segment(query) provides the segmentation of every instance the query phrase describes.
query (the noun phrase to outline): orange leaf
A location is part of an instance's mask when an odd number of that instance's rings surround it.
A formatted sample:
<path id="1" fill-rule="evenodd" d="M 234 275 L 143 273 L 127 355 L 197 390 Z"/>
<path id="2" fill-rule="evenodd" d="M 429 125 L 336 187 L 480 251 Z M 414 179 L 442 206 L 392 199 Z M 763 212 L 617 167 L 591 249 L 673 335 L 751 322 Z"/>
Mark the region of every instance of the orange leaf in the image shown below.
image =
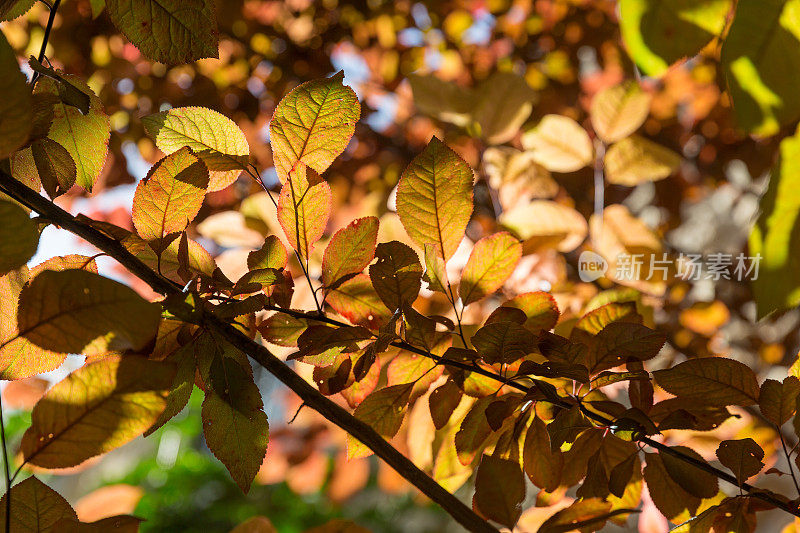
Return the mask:
<path id="1" fill-rule="evenodd" d="M 473 497 L 473 509 L 487 518 L 513 529 L 522 512 L 522 504 L 526 493 L 524 477 L 518 463 L 490 455 L 484 455 L 478 467 L 475 482 L 475 493 Z"/>
<path id="2" fill-rule="evenodd" d="M 378 230 L 378 218 L 370 216 L 354 220 L 351 224 L 335 233 L 331 239 L 323 255 L 322 268 L 322 280 L 325 287 L 331 287 L 344 276 L 359 273 L 371 262 L 374 256 Z"/>
<path id="3" fill-rule="evenodd" d="M 294 171 L 290 173 L 289 178 L 282 187 L 278 202 L 278 219 L 291 246 L 305 259 L 309 257 L 314 244 L 319 240 L 325 230 L 332 206 L 331 202 L 332 198 L 329 185 L 314 172 L 309 170 L 304 164 L 298 163 Z"/>
<path id="4" fill-rule="evenodd" d="M 655 371 L 654 376 L 657 383 L 668 392 L 686 400 L 695 401 L 702 405 L 723 407 L 729 405 L 749 406 L 758 402 L 759 388 L 755 374 L 748 366 L 735 360 L 719 357 L 711 357 L 686 361 L 668 369 Z"/>
<path id="5" fill-rule="evenodd" d="M 508 232 L 501 232 L 481 239 L 475 244 L 462 274 L 459 293 L 464 307 L 498 290 L 513 272 L 522 255 L 522 244 Z"/>

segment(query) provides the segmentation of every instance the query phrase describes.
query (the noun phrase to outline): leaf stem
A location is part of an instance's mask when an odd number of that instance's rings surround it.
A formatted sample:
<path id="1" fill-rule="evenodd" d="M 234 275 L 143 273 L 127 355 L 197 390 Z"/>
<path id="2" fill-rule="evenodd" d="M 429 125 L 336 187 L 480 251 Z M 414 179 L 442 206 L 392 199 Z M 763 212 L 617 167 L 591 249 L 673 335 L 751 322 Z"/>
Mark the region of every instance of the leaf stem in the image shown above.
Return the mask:
<path id="1" fill-rule="evenodd" d="M 55 17 L 61 0 L 55 0 L 51 6 L 49 3 L 45 2 L 49 9 L 49 16 L 40 50 L 38 56 L 38 60 L 40 63 L 44 60 L 46 48 L 49 40 L 50 35 L 54 22 Z M 34 82 L 38 79 L 39 73 L 35 71 L 32 78 L 32 82 Z"/>
<path id="2" fill-rule="evenodd" d="M 0 393 L 0 442 L 2 446 L 4 469 L 4 473 L 6 485 L 6 501 L 5 524 L 5 531 L 10 532 L 11 514 L 11 481 L 8 454 L 6 440 L 6 436 L 2 404 L 2 396 Z"/>
<path id="3" fill-rule="evenodd" d="M 790 455 L 785 440 L 779 427 L 776 426 L 777 430 L 781 443 L 783 451 L 785 455 L 790 473 L 792 479 L 799 496 L 800 496 L 800 486 L 797 479 L 792 463 Z"/>

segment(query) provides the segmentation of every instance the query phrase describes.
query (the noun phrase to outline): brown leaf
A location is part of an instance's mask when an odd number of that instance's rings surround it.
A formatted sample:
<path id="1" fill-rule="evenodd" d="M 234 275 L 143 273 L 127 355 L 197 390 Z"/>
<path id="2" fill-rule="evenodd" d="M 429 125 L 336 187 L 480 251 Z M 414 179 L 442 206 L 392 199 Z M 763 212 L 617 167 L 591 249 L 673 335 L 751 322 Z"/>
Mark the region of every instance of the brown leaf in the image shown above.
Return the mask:
<path id="1" fill-rule="evenodd" d="M 473 509 L 480 514 L 512 529 L 521 516 L 522 510 L 521 505 L 525 498 L 525 484 L 523 474 L 518 463 L 508 460 L 488 455 L 483 455 L 477 470 L 475 482 L 475 493 L 473 497 Z"/>
<path id="2" fill-rule="evenodd" d="M 721 463 L 732 471 L 737 479 L 740 483 L 745 481 L 750 477 L 760 472 L 764 465 L 762 461 L 764 458 L 764 450 L 751 438 L 736 440 L 726 440 L 721 442 L 716 453 Z"/>

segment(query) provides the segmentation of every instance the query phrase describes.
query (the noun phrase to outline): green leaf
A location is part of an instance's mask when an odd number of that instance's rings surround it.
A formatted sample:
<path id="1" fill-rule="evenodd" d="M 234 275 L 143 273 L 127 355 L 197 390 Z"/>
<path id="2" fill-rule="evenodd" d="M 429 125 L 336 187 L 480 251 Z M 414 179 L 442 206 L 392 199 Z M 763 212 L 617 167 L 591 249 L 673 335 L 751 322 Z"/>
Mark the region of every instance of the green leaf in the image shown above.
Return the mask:
<path id="1" fill-rule="evenodd" d="M 608 144 L 619 141 L 636 131 L 644 122 L 649 114 L 652 97 L 649 93 L 643 91 L 638 83 L 634 81 L 627 81 L 602 90 L 592 98 L 590 113 L 592 125 L 599 138 Z"/>
<path id="2" fill-rule="evenodd" d="M 322 268 L 322 277 L 323 285 L 330 288 L 344 276 L 359 273 L 371 262 L 374 257 L 378 231 L 378 218 L 370 216 L 354 220 L 346 227 L 336 232 L 331 239 L 323 255 Z"/>
<path id="3" fill-rule="evenodd" d="M 475 493 L 473 497 L 473 509 L 481 515 L 495 521 L 512 529 L 522 514 L 522 503 L 525 499 L 526 489 L 523 474 L 518 463 L 490 455 L 483 455 L 477 469 L 475 481 Z"/>
<path id="4" fill-rule="evenodd" d="M 91 104 L 88 114 L 82 114 L 80 110 L 60 100 L 54 107 L 54 118 L 48 134 L 48 137 L 65 148 L 75 162 L 77 173 L 76 183 L 90 191 L 101 172 L 107 155 L 110 132 L 110 121 L 104 112 L 102 102 L 82 79 L 65 73 L 63 79 L 89 96 Z M 58 96 L 60 83 L 48 78 L 39 78 L 33 91 L 38 94 L 49 94 Z"/>
<path id="5" fill-rule="evenodd" d="M 459 288 L 459 294 L 464 306 L 479 300 L 498 290 L 513 272 L 522 255 L 522 244 L 508 232 L 501 232 L 481 239 L 475 245 L 463 271 Z"/>
<path id="6" fill-rule="evenodd" d="M 776 310 L 800 306 L 800 237 L 796 229 L 800 221 L 800 131 L 782 141 L 780 145 L 780 158 L 771 175 L 767 191 L 760 200 L 759 216 L 751 231 L 749 238 L 749 255 L 756 257 L 761 256 L 757 269 L 750 277 L 759 319 Z"/>
<path id="7" fill-rule="evenodd" d="M 679 168 L 681 158 L 675 152 L 637 135 L 633 135 L 618 142 L 610 147 L 604 158 L 606 177 L 610 184 L 633 186 L 649 181 L 657 181 L 668 177 Z"/>
<path id="8" fill-rule="evenodd" d="M 494 322 L 485 325 L 479 329 L 471 339 L 472 343 L 485 362 L 490 364 L 501 363 L 512 363 L 537 350 L 537 338 L 532 332 L 516 322 Z"/>
<path id="9" fill-rule="evenodd" d="M 249 253 L 247 259 L 247 265 L 249 270 L 261 269 L 265 268 L 282 269 L 286 267 L 288 260 L 286 249 L 278 237 L 274 235 L 266 237 L 264 243 L 260 249 Z"/>
<path id="10" fill-rule="evenodd" d="M 112 350 L 141 349 L 156 336 L 160 315 L 160 305 L 146 301 L 132 289 L 118 282 L 84 270 L 68 270 L 64 271 L 45 271 L 38 275 L 21 292 L 19 302 L 18 326 L 21 335 L 31 342 L 47 350 L 63 353 L 78 353 L 91 354 L 102 353 Z"/>
<path id="11" fill-rule="evenodd" d="M 122 446 L 148 429 L 164 409 L 166 392 L 169 388 L 175 371 L 174 366 L 132 355 L 107 357 L 83 366 L 52 387 L 36 405 L 31 413 L 31 426 L 23 435 L 21 447 L 25 460 L 35 465 L 46 468 L 63 468 L 77 465 L 92 457 Z"/>
<path id="12" fill-rule="evenodd" d="M 457 458 L 462 465 L 468 465 L 472 463 L 475 457 L 484 447 L 492 432 L 486 416 L 486 408 L 495 400 L 495 396 L 486 396 L 477 400 L 472 406 L 460 425 L 454 441 L 457 453 Z"/>
<path id="13" fill-rule="evenodd" d="M 27 140 L 33 124 L 32 103 L 31 92 L 25 76 L 20 70 L 15 54 L 4 35 L 0 31 L 0 81 L 0 94 L 4 95 L 0 103 L 0 155 L 0 159 L 4 159 L 23 146 Z M 0 6 L 0 20 L 5 16 L 4 10 Z"/>
<path id="14" fill-rule="evenodd" d="M 235 181 L 248 164 L 250 149 L 244 134 L 235 122 L 218 112 L 204 107 L 181 107 L 143 117 L 142 122 L 146 133 L 153 139 L 160 150 L 169 155 L 184 147 L 190 148 L 207 166 L 210 174 L 209 191 L 217 191 L 223 189 Z"/>
<path id="15" fill-rule="evenodd" d="M 533 484 L 549 492 L 553 491 L 559 486 L 564 460 L 563 454 L 559 449 L 553 450 L 551 446 L 549 434 L 543 421 L 535 415 L 527 431 L 523 449 L 523 464 L 525 472 Z"/>
<path id="16" fill-rule="evenodd" d="M 342 71 L 333 76 L 304 83 L 294 89 L 280 101 L 270 123 L 270 139 L 276 171 L 281 182 L 285 182 L 300 161 L 321 175 L 345 149 L 355 131 L 355 124 L 360 117 L 360 104 L 354 91 L 342 83 L 344 76 Z"/>
<path id="17" fill-rule="evenodd" d="M 519 309 L 524 312 L 526 319 L 524 323 L 524 327 L 536 334 L 552 329 L 556 324 L 560 315 L 559 311 L 553 296 L 549 293 L 541 291 L 520 294 L 513 298 L 506 301 L 487 318 L 488 323 L 505 308 Z"/>
<path id="18" fill-rule="evenodd" d="M 36 0 L 3 0 L 0 4 L 0 21 L 9 21 L 21 16 L 29 11 L 34 5 Z"/>
<path id="19" fill-rule="evenodd" d="M 35 141 L 31 146 L 32 157 L 41 183 L 50 198 L 54 199 L 68 191 L 75 183 L 77 176 L 77 167 L 69 152 L 63 146 L 48 138 L 43 138 Z"/>
<path id="20" fill-rule="evenodd" d="M 264 459 L 269 437 L 269 431 L 267 417 L 263 410 L 263 404 L 259 390 L 254 382 L 250 369 L 244 369 L 236 359 L 246 359 L 242 353 L 228 355 L 229 351 L 239 351 L 224 340 L 214 338 L 212 344 L 216 350 L 209 371 L 209 382 L 202 408 L 202 415 L 204 435 L 210 450 L 226 467 L 243 492 L 247 492 Z"/>
<path id="21" fill-rule="evenodd" d="M 537 126 L 523 135 L 522 144 L 526 150 L 532 150 L 534 161 L 540 164 L 550 171 L 564 173 L 574 172 L 592 164 L 594 157 L 594 151 L 591 140 L 585 130 L 574 120 L 565 116 L 553 114 L 544 116 Z"/>
<path id="22" fill-rule="evenodd" d="M 59 494 L 35 477 L 30 477 L 13 486 L 11 490 L 10 515 L 10 531 L 24 533 L 57 533 L 56 524 L 63 519 L 77 519 L 77 514 L 66 500 Z M 0 523 L 5 529 L 8 495 L 4 494 L 0 501 Z"/>
<path id="23" fill-rule="evenodd" d="M 37 225 L 23 208 L 14 202 L 0 199 L 0 274 L 4 274 L 23 265 L 36 253 L 39 239 L 39 233 Z"/>
<path id="24" fill-rule="evenodd" d="M 423 152 L 413 159 L 401 176 L 397 189 L 397 212 L 405 229 L 414 242 L 423 248 L 427 244 L 433 244 L 438 254 L 446 261 L 452 256 L 464 236 L 472 211 L 473 187 L 473 173 L 469 165 L 444 143 L 434 136 Z"/>
<path id="25" fill-rule="evenodd" d="M 422 267 L 415 251 L 408 246 L 397 241 L 391 241 L 387 243 L 380 243 L 376 249 L 377 262 L 369 267 L 369 276 L 375 290 L 388 309 L 393 311 L 403 307 L 403 303 L 413 303 L 418 296 L 421 285 Z"/>
<path id="26" fill-rule="evenodd" d="M 188 3 L 177 0 L 106 0 L 107 9 L 112 22 L 144 55 L 153 60 L 166 64 L 186 63 L 203 58 L 218 58 L 218 34 L 215 13 L 215 3 L 211 0 L 195 0 Z"/>
<path id="27" fill-rule="evenodd" d="M 718 493 L 719 489 L 717 477 L 712 474 L 702 470 L 685 461 L 667 453 L 661 453 L 660 456 L 664 468 L 670 477 L 685 490 L 692 495 L 699 498 L 712 498 Z M 693 450 L 684 446 L 673 446 L 672 449 L 692 458 L 697 462 L 707 464 L 703 457 Z"/>
<path id="28" fill-rule="evenodd" d="M 683 399 L 696 402 L 700 405 L 723 407 L 729 405 L 749 406 L 758 402 L 759 388 L 755 374 L 748 366 L 735 360 L 719 357 L 710 357 L 689 360 L 668 369 L 654 371 L 654 377 L 657 383 L 667 391 Z"/>
<path id="29" fill-rule="evenodd" d="M 143 433 L 146 438 L 182 411 L 187 404 L 193 391 L 196 375 L 196 363 L 193 343 L 181 347 L 165 359 L 165 361 L 176 366 L 176 371 L 166 399 L 165 408 L 153 424 Z"/>
<path id="30" fill-rule="evenodd" d="M 800 56 L 797 45 L 800 34 L 800 0 L 742 0 L 737 2 L 736 13 L 727 36 L 722 47 L 721 60 L 734 110 L 739 126 L 750 133 L 765 136 L 777 133 L 781 125 L 794 121 L 800 116 L 800 102 L 797 98 L 798 85 L 794 76 L 786 75 L 800 70 Z"/>
<path id="31" fill-rule="evenodd" d="M 732 471 L 737 479 L 740 483 L 745 481 L 750 477 L 760 472 L 764 465 L 762 461 L 764 458 L 764 450 L 751 438 L 736 440 L 726 440 L 721 442 L 716 452 L 716 454 L 721 463 Z"/>
<path id="32" fill-rule="evenodd" d="M 183 148 L 165 157 L 153 166 L 146 177 L 139 182 L 133 199 L 132 216 L 134 225 L 140 237 L 149 242 L 158 255 L 183 232 L 200 210 L 208 184 L 208 171 L 204 163 L 188 148 Z"/>
<path id="33" fill-rule="evenodd" d="M 432 244 L 426 244 L 424 248 L 425 272 L 423 278 L 428 284 L 429 290 L 443 293 L 447 295 L 447 290 L 449 283 L 447 276 L 446 267 L 444 261 L 436 252 L 437 248 Z"/>
<path id="34" fill-rule="evenodd" d="M 628 51 L 634 61 L 647 76 L 662 76 L 673 63 L 687 57 L 694 56 L 715 37 L 721 36 L 732 4 L 731 0 L 620 0 L 620 29 Z"/>
<path id="35" fill-rule="evenodd" d="M 355 417 L 369 424 L 377 433 L 386 438 L 391 438 L 395 436 L 401 427 L 414 384 L 410 383 L 384 387 L 368 395 L 356 408 L 354 412 Z"/>
<path id="36" fill-rule="evenodd" d="M 800 393 L 800 380 L 794 376 L 788 376 L 781 382 L 770 379 L 765 380 L 761 386 L 759 398 L 759 407 L 765 418 L 779 427 L 789 420 L 795 414 L 797 398 Z"/>
<path id="37" fill-rule="evenodd" d="M 309 171 L 303 163 L 299 163 L 282 187 L 278 202 L 278 219 L 291 246 L 305 259 L 309 258 L 314 245 L 321 237 L 323 233 L 332 209 L 332 194 L 329 185 L 318 176 L 313 170 Z"/>
<path id="38" fill-rule="evenodd" d="M 293 317 L 287 314 L 278 312 L 272 315 L 259 324 L 258 329 L 264 339 L 273 344 L 289 347 L 296 347 L 298 338 L 308 326 L 308 321 L 305 319 Z"/>

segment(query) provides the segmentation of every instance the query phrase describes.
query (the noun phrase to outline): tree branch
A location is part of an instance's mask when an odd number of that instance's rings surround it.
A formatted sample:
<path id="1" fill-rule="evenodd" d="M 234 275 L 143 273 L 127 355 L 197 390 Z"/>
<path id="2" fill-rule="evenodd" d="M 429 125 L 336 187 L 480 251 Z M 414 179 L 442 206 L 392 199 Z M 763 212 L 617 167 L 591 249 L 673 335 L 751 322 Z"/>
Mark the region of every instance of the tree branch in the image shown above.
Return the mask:
<path id="1" fill-rule="evenodd" d="M 424 494 L 439 505 L 468 530 L 474 532 L 497 533 L 497 530 L 400 453 L 371 427 L 323 395 L 262 345 L 257 343 L 228 323 L 211 314 L 204 313 L 201 324 L 215 330 L 233 345 L 248 355 L 275 376 L 301 398 L 304 403 L 359 440 Z M 149 285 L 153 290 L 166 296 L 175 296 L 181 294 L 181 287 L 153 271 L 115 240 L 89 225 L 81 221 L 4 172 L 0 171 L 0 190 L 52 222 L 89 242 L 123 265 L 133 274 Z"/>

